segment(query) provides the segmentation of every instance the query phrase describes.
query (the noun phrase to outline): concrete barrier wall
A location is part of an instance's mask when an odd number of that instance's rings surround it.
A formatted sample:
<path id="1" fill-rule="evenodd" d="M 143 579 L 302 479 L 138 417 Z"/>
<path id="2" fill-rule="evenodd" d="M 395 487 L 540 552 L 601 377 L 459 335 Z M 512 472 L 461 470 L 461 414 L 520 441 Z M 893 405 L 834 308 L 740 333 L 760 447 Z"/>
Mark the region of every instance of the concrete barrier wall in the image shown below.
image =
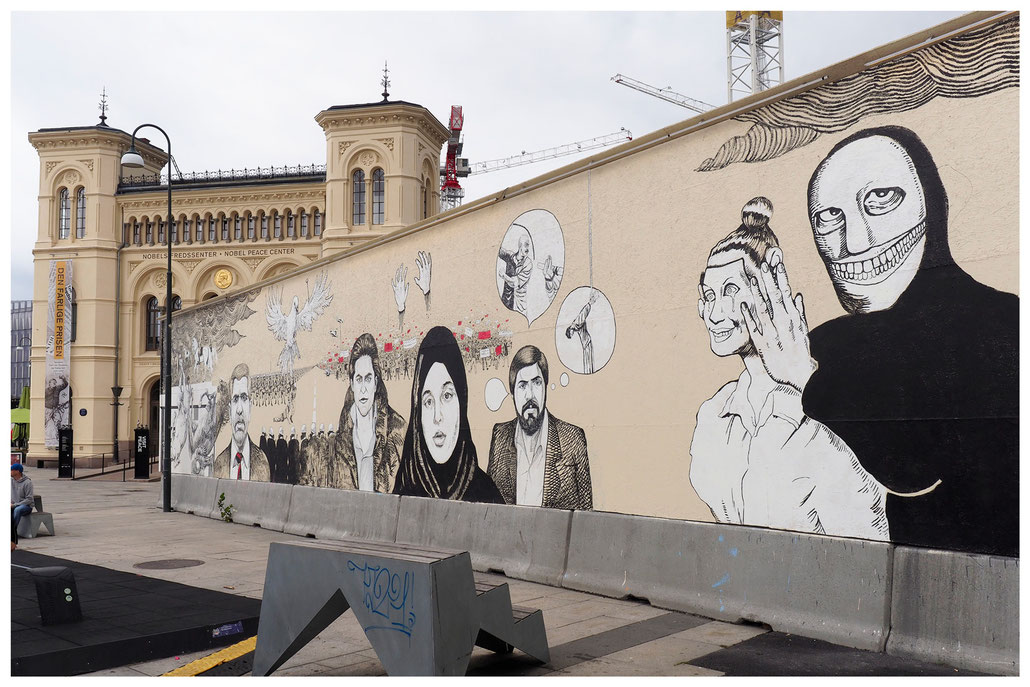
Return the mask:
<path id="1" fill-rule="evenodd" d="M 302 536 L 312 535 L 319 539 L 358 538 L 382 541 L 395 541 L 401 497 L 393 495 L 303 486 L 293 486 L 285 530 L 286 533 Z"/>
<path id="2" fill-rule="evenodd" d="M 563 584 L 567 587 L 617 597 L 631 596 L 646 598 L 654 605 L 731 621 L 742 619 L 767 623 L 775 629 L 869 650 L 883 650 L 890 605 L 889 587 L 891 552 L 888 544 L 791 533 L 757 528 L 728 526 L 590 512 L 574 512 L 568 562 Z"/>
<path id="3" fill-rule="evenodd" d="M 397 542 L 435 547 L 464 549 L 470 551 L 474 568 L 481 571 L 500 570 L 510 577 L 554 585 L 562 583 L 572 511 L 462 502 L 413 497 L 401 497 Z"/>
<path id="4" fill-rule="evenodd" d="M 891 613 L 891 632 L 887 647 L 888 653 L 925 660 L 938 661 L 968 669 L 1014 675 L 1019 673 L 1019 559 L 900 547 L 895 552 Z"/>
<path id="5" fill-rule="evenodd" d="M 851 646 L 991 673 L 1018 674 L 1019 559 L 903 547 L 882 543 L 746 527 L 597 512 L 502 506 L 299 486 L 175 476 L 172 492 L 174 509 L 214 518 L 220 517 L 214 502 L 224 490 L 237 522 L 322 539 L 350 537 L 469 551 L 476 571 L 499 570 L 511 577 L 619 598 L 639 597 L 658 607 L 694 613 L 731 622 L 742 620 L 765 623 L 777 630 Z"/>
<path id="6" fill-rule="evenodd" d="M 244 525 L 259 525 L 263 528 L 283 532 L 289 511 L 293 486 L 287 484 L 217 479 L 216 494 L 226 493 L 225 504 L 234 506 L 233 521 Z M 211 517 L 220 517 L 216 508 Z"/>

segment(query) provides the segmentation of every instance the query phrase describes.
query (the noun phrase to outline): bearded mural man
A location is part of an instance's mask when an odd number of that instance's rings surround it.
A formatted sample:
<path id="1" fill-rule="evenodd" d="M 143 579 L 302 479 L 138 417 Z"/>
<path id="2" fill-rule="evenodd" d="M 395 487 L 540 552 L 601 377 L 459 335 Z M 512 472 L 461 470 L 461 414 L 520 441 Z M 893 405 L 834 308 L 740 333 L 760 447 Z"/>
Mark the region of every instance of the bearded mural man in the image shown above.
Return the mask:
<path id="1" fill-rule="evenodd" d="M 810 335 L 810 353 L 819 366 L 802 387 L 805 413 L 828 427 L 852 449 L 863 466 L 888 490 L 887 510 L 891 539 L 899 543 L 1018 556 L 1018 357 L 1018 297 L 980 284 L 955 263 L 948 245 L 948 196 L 930 153 L 914 133 L 898 126 L 863 130 L 838 143 L 816 169 L 809 183 L 808 206 L 815 242 L 845 314 L 814 328 Z"/>
<path id="2" fill-rule="evenodd" d="M 592 491 L 585 435 L 582 429 L 558 419 L 548 412 L 546 405 L 548 366 L 545 355 L 535 346 L 526 345 L 514 354 L 509 371 L 509 385 L 517 416 L 509 422 L 494 424 L 487 472 L 496 485 L 506 503 L 554 508 L 588 510 L 592 508 Z"/>

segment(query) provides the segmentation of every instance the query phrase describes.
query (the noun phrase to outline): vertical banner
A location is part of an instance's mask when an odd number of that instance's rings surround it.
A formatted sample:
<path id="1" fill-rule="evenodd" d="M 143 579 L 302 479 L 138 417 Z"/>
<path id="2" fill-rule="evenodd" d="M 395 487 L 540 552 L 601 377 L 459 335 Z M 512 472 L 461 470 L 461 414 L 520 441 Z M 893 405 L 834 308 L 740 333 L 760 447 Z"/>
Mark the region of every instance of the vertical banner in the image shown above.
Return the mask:
<path id="1" fill-rule="evenodd" d="M 59 448 L 59 430 L 62 426 L 71 424 L 70 356 L 66 343 L 71 324 L 71 305 L 69 295 L 72 284 L 72 264 L 70 260 L 50 260 L 48 290 L 48 308 L 45 375 L 44 420 L 45 447 L 50 448 Z"/>

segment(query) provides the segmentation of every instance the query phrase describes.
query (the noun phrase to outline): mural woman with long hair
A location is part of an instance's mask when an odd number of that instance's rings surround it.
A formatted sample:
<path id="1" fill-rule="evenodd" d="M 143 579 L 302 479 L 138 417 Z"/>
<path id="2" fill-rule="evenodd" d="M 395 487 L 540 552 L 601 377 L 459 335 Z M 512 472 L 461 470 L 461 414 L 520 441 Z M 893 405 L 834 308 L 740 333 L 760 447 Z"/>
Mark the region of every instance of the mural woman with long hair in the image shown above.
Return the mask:
<path id="1" fill-rule="evenodd" d="M 490 477 L 480 468 L 467 417 L 468 403 L 468 388 L 466 374 L 459 348 L 450 329 L 438 326 L 431 329 L 421 343 L 416 360 L 409 421 L 393 493 L 397 494 L 480 502 L 503 503 L 503 498 Z"/>

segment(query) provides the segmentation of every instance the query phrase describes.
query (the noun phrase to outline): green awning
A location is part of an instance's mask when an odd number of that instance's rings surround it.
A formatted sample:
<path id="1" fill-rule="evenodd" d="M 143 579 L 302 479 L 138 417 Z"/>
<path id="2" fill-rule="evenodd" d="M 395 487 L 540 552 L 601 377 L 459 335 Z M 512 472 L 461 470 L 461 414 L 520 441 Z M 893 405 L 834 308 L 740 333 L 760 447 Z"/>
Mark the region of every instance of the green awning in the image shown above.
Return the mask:
<path id="1" fill-rule="evenodd" d="M 11 422 L 14 424 L 28 424 L 30 421 L 30 410 L 26 408 L 16 408 L 11 410 Z"/>

